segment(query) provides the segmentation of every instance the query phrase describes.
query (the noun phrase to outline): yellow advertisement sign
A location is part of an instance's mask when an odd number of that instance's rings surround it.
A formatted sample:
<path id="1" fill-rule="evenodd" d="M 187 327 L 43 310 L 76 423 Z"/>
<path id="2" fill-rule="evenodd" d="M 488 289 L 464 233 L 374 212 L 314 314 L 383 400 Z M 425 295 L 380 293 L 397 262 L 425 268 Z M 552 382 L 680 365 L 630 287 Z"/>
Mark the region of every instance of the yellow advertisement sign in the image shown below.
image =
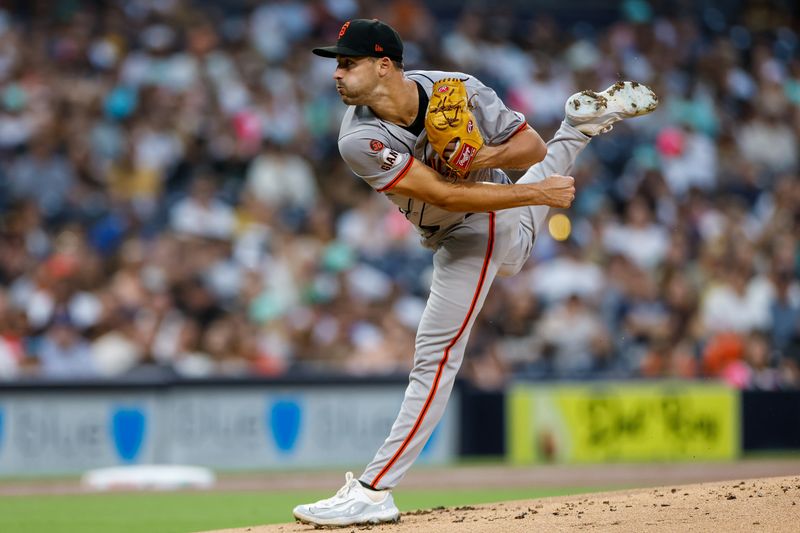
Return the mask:
<path id="1" fill-rule="evenodd" d="M 740 422 L 739 391 L 720 384 L 654 383 L 605 383 L 582 385 L 569 384 L 559 385 L 519 384 L 512 387 L 507 397 L 507 440 L 510 459 L 517 463 L 546 462 L 579 462 L 679 460 L 720 460 L 737 458 L 740 452 Z"/>

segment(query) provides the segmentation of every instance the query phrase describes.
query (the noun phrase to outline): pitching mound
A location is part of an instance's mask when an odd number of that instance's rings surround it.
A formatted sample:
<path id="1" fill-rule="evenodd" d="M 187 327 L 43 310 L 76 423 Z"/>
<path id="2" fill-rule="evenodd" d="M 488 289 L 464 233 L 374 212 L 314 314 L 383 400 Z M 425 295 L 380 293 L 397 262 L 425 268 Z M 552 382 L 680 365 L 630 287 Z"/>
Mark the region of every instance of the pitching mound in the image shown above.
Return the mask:
<path id="1" fill-rule="evenodd" d="M 350 526 L 339 530 L 349 532 L 372 530 L 387 533 L 416 533 L 422 531 L 433 533 L 563 531 L 605 531 L 691 532 L 695 531 L 754 532 L 796 532 L 800 523 L 800 476 L 792 476 L 642 489 L 453 508 L 441 508 L 403 513 L 399 523 L 376 526 Z M 315 531 L 313 526 L 297 524 L 281 524 L 221 530 L 213 533 L 286 533 Z"/>

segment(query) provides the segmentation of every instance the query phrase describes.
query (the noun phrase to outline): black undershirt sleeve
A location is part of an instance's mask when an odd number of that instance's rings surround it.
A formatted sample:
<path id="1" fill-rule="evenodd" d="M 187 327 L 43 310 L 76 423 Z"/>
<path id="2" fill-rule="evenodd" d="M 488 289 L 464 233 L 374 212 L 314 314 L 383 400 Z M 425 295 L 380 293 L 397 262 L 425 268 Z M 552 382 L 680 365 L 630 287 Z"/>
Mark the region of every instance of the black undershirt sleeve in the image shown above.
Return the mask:
<path id="1" fill-rule="evenodd" d="M 419 83 L 415 81 L 418 90 L 419 98 L 419 106 L 418 113 L 413 123 L 408 126 L 403 127 L 418 137 L 424 129 L 425 115 L 426 115 L 429 99 L 423 88 Z"/>

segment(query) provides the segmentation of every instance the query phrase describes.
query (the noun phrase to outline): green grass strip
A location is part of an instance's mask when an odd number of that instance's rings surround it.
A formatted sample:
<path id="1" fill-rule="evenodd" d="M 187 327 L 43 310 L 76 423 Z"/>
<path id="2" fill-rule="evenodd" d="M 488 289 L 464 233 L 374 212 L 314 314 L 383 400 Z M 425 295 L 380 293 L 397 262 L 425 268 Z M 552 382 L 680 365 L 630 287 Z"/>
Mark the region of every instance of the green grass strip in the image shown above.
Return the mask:
<path id="1" fill-rule="evenodd" d="M 331 492 L 309 491 L 285 491 L 281 492 L 210 492 L 108 493 L 68 495 L 7 496 L 0 498 L 0 532 L 9 533 L 177 533 L 275 523 L 289 522 L 293 520 L 291 510 L 296 505 L 331 496 Z M 397 490 L 394 497 L 401 511 L 432 508 L 440 506 L 450 507 L 589 492 L 602 489 L 585 488 L 563 489 L 513 489 L 461 490 Z"/>

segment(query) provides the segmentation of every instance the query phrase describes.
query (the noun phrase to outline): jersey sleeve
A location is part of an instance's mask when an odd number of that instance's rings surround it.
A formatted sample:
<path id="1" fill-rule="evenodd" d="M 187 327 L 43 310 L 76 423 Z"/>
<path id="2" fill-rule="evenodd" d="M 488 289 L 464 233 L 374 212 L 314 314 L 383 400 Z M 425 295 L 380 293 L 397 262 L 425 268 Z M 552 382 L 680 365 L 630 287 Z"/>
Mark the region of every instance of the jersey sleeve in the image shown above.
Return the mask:
<path id="1" fill-rule="evenodd" d="M 495 91 L 475 78 L 470 76 L 466 83 L 468 92 L 471 96 L 472 109 L 486 143 L 492 145 L 501 144 L 526 127 L 527 123 L 523 114 L 509 109 L 498 96 Z"/>
<path id="2" fill-rule="evenodd" d="M 340 138 L 338 144 L 340 153 L 343 159 L 354 173 L 363 179 L 372 187 L 379 192 L 389 192 L 409 171 L 413 162 L 413 156 L 408 153 L 398 152 L 388 146 L 388 140 L 377 132 L 367 130 L 348 133 Z"/>

